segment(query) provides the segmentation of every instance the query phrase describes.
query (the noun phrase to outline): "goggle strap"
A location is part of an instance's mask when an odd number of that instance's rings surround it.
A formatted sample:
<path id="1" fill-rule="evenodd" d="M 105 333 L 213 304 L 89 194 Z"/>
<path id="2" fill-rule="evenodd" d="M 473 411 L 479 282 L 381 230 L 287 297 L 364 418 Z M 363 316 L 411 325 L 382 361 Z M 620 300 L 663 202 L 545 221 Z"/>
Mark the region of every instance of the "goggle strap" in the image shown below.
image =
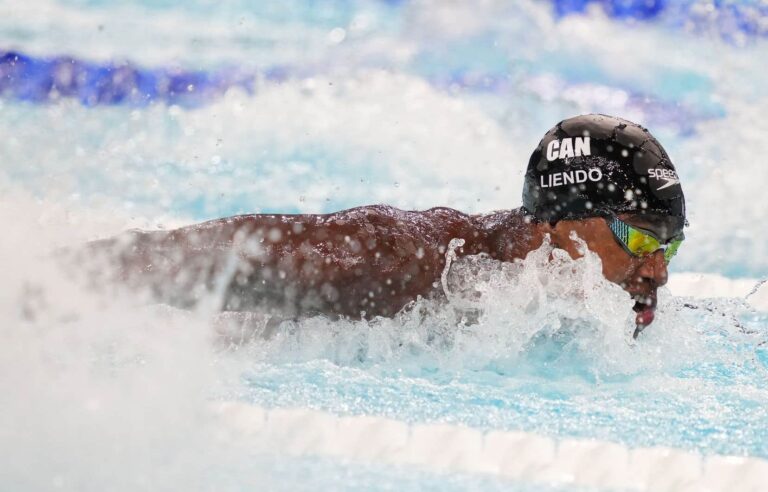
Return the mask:
<path id="1" fill-rule="evenodd" d="M 629 235 L 630 231 L 628 225 L 614 217 L 609 223 L 609 226 L 613 233 L 626 245 L 629 243 Z"/>

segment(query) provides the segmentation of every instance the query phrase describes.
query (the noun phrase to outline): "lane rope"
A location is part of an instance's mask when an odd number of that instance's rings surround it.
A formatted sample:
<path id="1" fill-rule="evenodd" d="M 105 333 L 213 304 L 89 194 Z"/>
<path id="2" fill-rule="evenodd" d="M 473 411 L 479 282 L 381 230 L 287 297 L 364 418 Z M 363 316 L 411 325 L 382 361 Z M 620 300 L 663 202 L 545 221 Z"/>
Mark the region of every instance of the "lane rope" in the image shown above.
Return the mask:
<path id="1" fill-rule="evenodd" d="M 309 409 L 268 409 L 237 402 L 225 402 L 212 405 L 212 409 L 224 430 L 221 438 L 245 441 L 252 449 L 297 456 L 315 455 L 352 461 L 414 466 L 436 472 L 481 473 L 524 482 L 647 491 L 768 491 L 768 461 L 760 458 L 727 456 L 704 456 L 684 450 L 669 448 L 630 448 L 618 443 L 595 440 L 555 439 L 527 432 L 507 431 L 482 431 L 459 425 L 443 424 L 410 424 L 391 419 L 369 416 L 340 416 Z"/>

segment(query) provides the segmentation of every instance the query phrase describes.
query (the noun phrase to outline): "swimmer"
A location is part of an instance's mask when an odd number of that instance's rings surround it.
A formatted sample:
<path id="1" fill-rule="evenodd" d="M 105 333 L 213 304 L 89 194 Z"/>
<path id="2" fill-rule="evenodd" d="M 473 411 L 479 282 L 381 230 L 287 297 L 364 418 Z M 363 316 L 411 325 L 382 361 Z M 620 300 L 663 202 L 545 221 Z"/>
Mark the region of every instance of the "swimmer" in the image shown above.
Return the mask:
<path id="1" fill-rule="evenodd" d="M 553 246 L 567 251 L 573 259 L 581 256 L 571 233 L 575 233 L 601 258 L 604 277 L 622 287 L 635 299 L 636 335 L 654 320 L 657 288 L 667 283 L 667 265 L 681 244 L 686 221 L 684 197 L 675 168 L 659 142 L 644 127 L 616 117 L 592 114 L 566 119 L 547 132 L 531 156 L 525 177 L 522 208 L 472 216 L 449 208 L 435 208 L 424 211 L 405 211 L 382 205 L 365 206 L 330 214 L 273 215 L 257 214 L 224 218 L 169 231 L 132 231 L 118 237 L 92 243 L 117 255 L 120 281 L 150 290 L 156 300 L 182 307 L 193 307 L 201 297 L 219 293 L 222 311 L 248 311 L 267 310 L 285 319 L 320 314 L 332 317 L 369 318 L 377 316 L 391 317 L 419 296 L 436 299 L 443 295 L 440 279 L 451 239 L 465 239 L 458 255 L 486 254 L 500 261 L 511 262 L 540 247 L 548 234 Z"/>

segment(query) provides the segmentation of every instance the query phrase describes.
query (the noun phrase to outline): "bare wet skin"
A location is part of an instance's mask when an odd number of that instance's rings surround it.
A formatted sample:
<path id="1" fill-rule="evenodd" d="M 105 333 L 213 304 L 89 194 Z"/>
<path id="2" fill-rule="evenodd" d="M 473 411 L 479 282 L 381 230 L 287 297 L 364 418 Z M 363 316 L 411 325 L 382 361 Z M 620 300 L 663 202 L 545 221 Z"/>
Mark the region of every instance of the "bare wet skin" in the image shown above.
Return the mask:
<path id="1" fill-rule="evenodd" d="M 151 289 L 162 301 L 183 307 L 195 305 L 200 290 L 223 290 L 221 310 L 246 311 L 267 307 L 288 316 L 320 314 L 358 318 L 391 316 L 417 297 L 439 295 L 439 279 L 444 266 L 446 249 L 452 238 L 464 238 L 466 242 L 460 253 L 465 255 L 485 253 L 504 262 L 521 257 L 542 243 L 519 212 L 511 211 L 482 216 L 470 216 L 448 208 L 437 208 L 422 212 L 410 212 L 384 206 L 370 206 L 324 215 L 247 215 L 213 221 L 172 231 L 130 232 L 120 237 L 92 244 L 97 250 L 109 250 L 117 255 L 120 279 L 132 285 Z M 227 286 L 216 285 L 223 278 L 228 279 Z"/>
<path id="2" fill-rule="evenodd" d="M 540 246 L 546 234 L 550 234 L 554 246 L 564 249 L 574 258 L 581 256 L 570 234 L 574 232 L 602 259 L 605 278 L 622 286 L 637 302 L 638 324 L 648 325 L 653 319 L 657 288 L 667 282 L 667 272 L 661 251 L 642 258 L 631 257 L 617 244 L 602 217 L 560 222 L 555 225 L 531 222 L 520 210 L 502 211 L 486 215 L 468 215 L 449 208 L 435 208 L 422 212 L 404 211 L 386 206 L 366 206 L 326 215 L 246 215 L 211 221 L 171 231 L 133 232 L 91 244 L 88 253 L 108 254 L 111 264 L 118 263 L 117 281 L 150 292 L 153 299 L 186 309 L 195 306 L 202 298 L 216 297 L 219 311 L 262 312 L 284 319 L 316 315 L 369 319 L 378 316 L 391 317 L 418 297 L 441 298 L 440 276 L 446 264 L 446 251 L 452 238 L 465 239 L 457 255 L 486 254 L 505 263 L 522 258 Z M 642 227 L 655 226 L 647 220 L 632 223 Z"/>
<path id="3" fill-rule="evenodd" d="M 639 259 L 640 264 L 624 287 L 633 297 L 636 301 L 633 309 L 637 314 L 636 322 L 640 331 L 653 322 L 657 301 L 657 289 L 668 282 L 667 264 L 661 250 L 650 255 Z M 620 218 L 631 225 L 652 232 L 663 245 L 679 235 L 683 227 L 683 220 L 677 217 L 647 216 L 624 214 Z"/>
<path id="4" fill-rule="evenodd" d="M 590 250 L 598 254 L 602 261 L 604 277 L 619 285 L 632 296 L 635 301 L 636 322 L 640 331 L 654 321 L 658 288 L 666 284 L 668 280 L 667 266 L 662 250 L 643 256 L 634 256 L 625 251 L 615 238 L 603 218 L 590 218 L 577 221 L 563 221 L 554 226 L 552 234 L 556 245 L 569 251 L 573 258 L 579 255 L 575 245 L 566 236 L 572 231 L 585 240 Z M 664 242 L 678 235 L 683 225 L 680 218 L 652 215 L 622 214 L 618 217 L 631 225 L 650 231 Z"/>

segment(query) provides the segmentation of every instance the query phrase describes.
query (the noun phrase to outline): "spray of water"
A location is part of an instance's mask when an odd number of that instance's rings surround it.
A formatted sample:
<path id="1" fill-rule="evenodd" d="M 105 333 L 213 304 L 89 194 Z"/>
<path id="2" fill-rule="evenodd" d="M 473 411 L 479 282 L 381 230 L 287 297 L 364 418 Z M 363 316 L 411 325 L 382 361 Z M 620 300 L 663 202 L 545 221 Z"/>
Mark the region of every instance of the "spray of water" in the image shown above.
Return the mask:
<path id="1" fill-rule="evenodd" d="M 0 450 L 6 458 L 1 465 L 5 483 L 17 490 L 59 487 L 65 490 L 168 490 L 204 488 L 207 470 L 241 466 L 246 453 L 228 438 L 221 438 L 218 425 L 208 414 L 210 401 L 244 395 L 242 375 L 316 367 L 316 377 L 363 378 L 375 384 L 383 375 L 399 374 L 428 385 L 473 372 L 508 377 L 520 372 L 541 371 L 547 379 L 582 373 L 587 378 L 650 376 L 657 382 L 694 364 L 742 363 L 755 355 L 725 348 L 707 351 L 707 329 L 722 340 L 737 340 L 738 329 L 724 329 L 722 310 L 712 313 L 712 323 L 695 326 L 683 317 L 684 306 L 662 289 L 657 320 L 636 343 L 631 342 L 632 302 L 628 295 L 602 277 L 599 258 L 583 247 L 583 256 L 575 261 L 548 243 L 516 263 L 501 263 L 484 256 L 456 257 L 451 249 L 443 281 L 447 302 L 419 298 L 393 319 L 331 321 L 322 317 L 274 323 L 256 313 L 244 316 L 233 313 L 214 314 L 204 309 L 189 311 L 144 304 L 145 300 L 118 289 L 89 290 L 71 268 L 62 269 L 54 246 L 72 245 L 126 226 L 131 220 L 99 215 L 92 209 L 76 212 L 12 192 L 1 210 L 5 233 L 0 253 L 4 275 L 0 312 L 3 345 L 0 349 Z M 232 327 L 249 326 L 248 336 L 233 337 Z M 729 313 L 739 313 L 740 306 L 731 306 Z"/>
<path id="2" fill-rule="evenodd" d="M 207 470 L 229 461 L 228 449 L 218 444 L 205 409 L 215 380 L 208 322 L 192 314 L 137 304 L 133 299 L 94 295 L 61 271 L 50 246 L 79 241 L 96 232 L 118 226 L 120 221 L 96 216 L 96 212 L 73 213 L 19 194 L 10 194 L 0 209 L 5 230 L 0 252 L 4 276 L 0 306 L 0 450 L 4 458 L 0 465 L 3 487 L 12 490 L 206 490 Z"/>
<path id="3" fill-rule="evenodd" d="M 584 256 L 574 261 L 565 251 L 553 247 L 548 240 L 524 259 L 511 263 L 500 262 L 484 255 L 457 257 L 454 250 L 461 246 L 461 239 L 452 241 L 446 253 L 447 261 L 441 280 L 447 301 L 421 298 L 413 302 L 394 318 L 378 318 L 371 321 L 329 320 L 323 317 L 272 323 L 264 317 L 229 313 L 218 317 L 230 341 L 257 340 L 246 348 L 250 360 L 274 363 L 291 363 L 325 359 L 337 364 L 367 367 L 378 364 L 415 367 L 417 373 L 427 367 L 445 370 L 479 370 L 510 371 L 546 353 L 566 365 L 575 363 L 592 374 L 628 374 L 659 369 L 671 370 L 699 359 L 703 344 L 694 326 L 681 318 L 668 291 L 661 289 L 660 317 L 638 344 L 630 338 L 634 328 L 633 302 L 626 292 L 603 277 L 599 257 L 587 249 L 583 242 L 577 238 Z M 660 353 L 674 352 L 676 357 L 659 357 Z"/>

